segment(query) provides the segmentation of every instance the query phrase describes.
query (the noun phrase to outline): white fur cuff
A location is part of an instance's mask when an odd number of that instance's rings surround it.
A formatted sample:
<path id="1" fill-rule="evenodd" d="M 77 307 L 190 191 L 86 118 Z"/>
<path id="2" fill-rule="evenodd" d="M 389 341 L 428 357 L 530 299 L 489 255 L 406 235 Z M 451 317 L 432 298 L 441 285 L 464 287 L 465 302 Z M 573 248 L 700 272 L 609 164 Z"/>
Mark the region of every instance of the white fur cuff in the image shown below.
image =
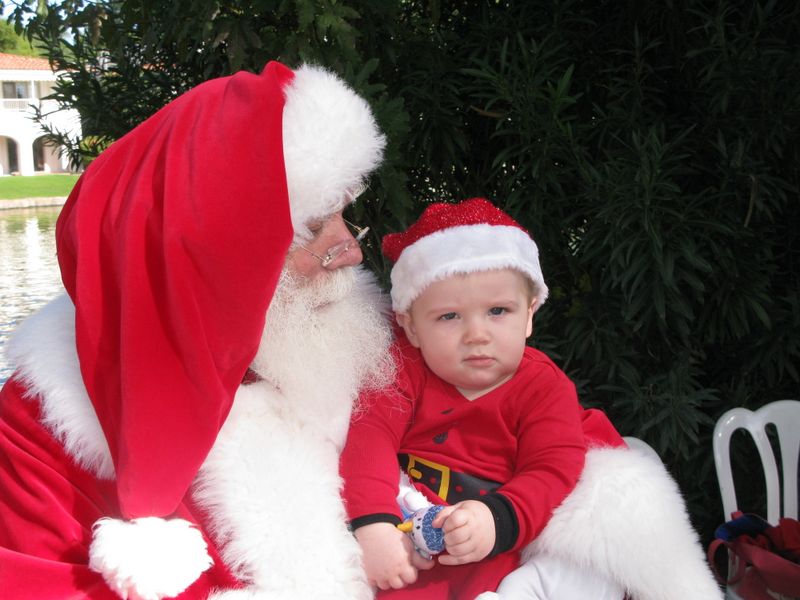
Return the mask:
<path id="1" fill-rule="evenodd" d="M 93 527 L 93 539 L 89 552 L 89 567 L 103 576 L 107 584 L 123 599 L 138 600 L 157 600 L 178 595 L 193 583 L 200 575 L 212 565 L 205 542 L 200 531 L 187 521 L 180 519 L 167 520 L 154 517 L 146 517 L 128 521 L 106 518 L 98 520 Z"/>
<path id="2" fill-rule="evenodd" d="M 548 524 L 539 536 L 524 552 L 523 557 L 528 558 L 541 552 L 609 577 L 625 588 L 635 600 L 723 600 L 723 596 L 706 561 L 699 539 L 690 522 L 680 490 L 661 462 L 626 448 L 594 448 L 587 453 L 584 470 L 574 490 L 554 512 Z"/>

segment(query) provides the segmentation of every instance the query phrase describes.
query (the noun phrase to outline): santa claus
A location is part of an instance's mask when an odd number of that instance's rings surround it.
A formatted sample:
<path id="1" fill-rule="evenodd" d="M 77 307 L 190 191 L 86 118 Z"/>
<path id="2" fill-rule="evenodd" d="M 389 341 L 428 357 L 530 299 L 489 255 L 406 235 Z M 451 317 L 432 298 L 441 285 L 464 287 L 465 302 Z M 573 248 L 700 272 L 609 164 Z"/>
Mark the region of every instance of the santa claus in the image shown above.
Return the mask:
<path id="1" fill-rule="evenodd" d="M 16 369 L 0 395 L 0 590 L 15 599 L 72 598 L 372 598 L 361 569 L 359 549 L 347 527 L 339 493 L 338 458 L 359 387 L 384 384 L 392 375 L 387 327 L 374 283 L 357 268 L 362 252 L 342 214 L 381 159 L 384 143 L 367 103 L 330 72 L 306 65 L 294 71 L 271 62 L 260 75 L 242 73 L 208 82 L 179 97 L 105 151 L 84 173 L 64 208 L 57 226 L 58 257 L 66 293 L 24 322 L 7 351 Z"/>

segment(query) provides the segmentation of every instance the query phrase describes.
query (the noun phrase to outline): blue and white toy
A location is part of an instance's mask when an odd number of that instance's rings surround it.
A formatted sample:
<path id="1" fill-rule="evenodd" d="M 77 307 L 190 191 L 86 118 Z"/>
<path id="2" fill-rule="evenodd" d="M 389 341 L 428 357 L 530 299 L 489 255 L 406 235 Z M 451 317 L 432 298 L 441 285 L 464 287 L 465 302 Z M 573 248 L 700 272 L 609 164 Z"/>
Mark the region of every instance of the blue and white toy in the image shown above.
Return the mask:
<path id="1" fill-rule="evenodd" d="M 418 552 L 428 559 L 433 555 L 441 553 L 445 548 L 443 530 L 432 525 L 434 518 L 445 507 L 431 504 L 422 493 L 415 489 L 405 473 L 401 472 L 397 500 L 403 516 L 404 521 L 396 527 L 402 531 L 408 533 Z"/>
<path id="2" fill-rule="evenodd" d="M 409 534 L 418 552 L 427 558 L 440 553 L 445 549 L 444 534 L 443 529 L 438 527 L 434 527 L 432 523 L 438 513 L 445 507 L 438 505 L 434 505 L 417 511 L 396 527 L 401 530 Z"/>

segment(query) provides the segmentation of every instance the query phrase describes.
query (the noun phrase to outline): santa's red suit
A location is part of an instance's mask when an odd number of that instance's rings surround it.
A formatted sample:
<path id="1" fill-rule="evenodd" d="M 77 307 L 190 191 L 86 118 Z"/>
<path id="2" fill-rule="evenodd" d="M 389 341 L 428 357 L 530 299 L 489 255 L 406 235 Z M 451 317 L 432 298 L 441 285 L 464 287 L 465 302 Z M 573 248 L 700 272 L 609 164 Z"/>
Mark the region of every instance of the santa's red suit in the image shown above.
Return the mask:
<path id="1" fill-rule="evenodd" d="M 370 598 L 354 540 L 345 525 L 336 465 L 362 372 L 343 365 L 325 386 L 304 385 L 281 374 L 246 385 L 240 384 L 261 343 L 266 317 L 291 241 L 309 239 L 308 225 L 342 209 L 381 159 L 384 144 L 367 103 L 330 72 L 308 66 L 293 70 L 272 62 L 260 74 L 242 73 L 208 82 L 184 94 L 113 145 L 91 164 L 68 199 L 57 225 L 58 256 L 66 293 L 22 324 L 7 350 L 15 369 L 0 397 L 0 596 L 17 599 L 91 598 Z"/>

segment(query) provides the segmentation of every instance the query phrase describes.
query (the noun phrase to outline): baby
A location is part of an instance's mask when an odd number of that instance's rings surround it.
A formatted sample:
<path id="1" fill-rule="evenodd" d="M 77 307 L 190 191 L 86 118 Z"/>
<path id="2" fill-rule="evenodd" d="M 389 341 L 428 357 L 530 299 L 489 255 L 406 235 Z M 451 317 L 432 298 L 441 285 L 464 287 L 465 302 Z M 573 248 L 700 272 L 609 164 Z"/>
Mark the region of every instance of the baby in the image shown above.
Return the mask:
<path id="1" fill-rule="evenodd" d="M 622 600 L 623 589 L 595 574 L 548 558 L 546 568 L 531 561 L 519 568 L 519 551 L 542 531 L 554 510 L 573 489 L 583 468 L 587 445 L 582 424 L 587 415 L 578 403 L 574 385 L 548 357 L 525 344 L 533 329 L 533 315 L 548 297 L 535 242 L 517 222 L 487 201 L 479 198 L 456 204 L 432 204 L 406 232 L 385 236 L 382 251 L 393 263 L 391 296 L 399 330 L 395 350 L 400 367 L 394 389 L 364 398 L 364 412 L 353 423 L 342 459 L 345 494 L 352 527 L 361 546 L 368 578 L 390 598 L 474 598 L 486 590 L 516 598 L 563 600 L 574 598 Z M 397 459 L 414 486 L 432 502 L 447 505 L 435 518 L 432 526 L 443 528 L 446 552 L 431 561 L 415 553 L 409 539 L 396 528 L 401 516 L 397 507 Z M 604 445 L 621 445 L 621 439 L 609 424 Z"/>

